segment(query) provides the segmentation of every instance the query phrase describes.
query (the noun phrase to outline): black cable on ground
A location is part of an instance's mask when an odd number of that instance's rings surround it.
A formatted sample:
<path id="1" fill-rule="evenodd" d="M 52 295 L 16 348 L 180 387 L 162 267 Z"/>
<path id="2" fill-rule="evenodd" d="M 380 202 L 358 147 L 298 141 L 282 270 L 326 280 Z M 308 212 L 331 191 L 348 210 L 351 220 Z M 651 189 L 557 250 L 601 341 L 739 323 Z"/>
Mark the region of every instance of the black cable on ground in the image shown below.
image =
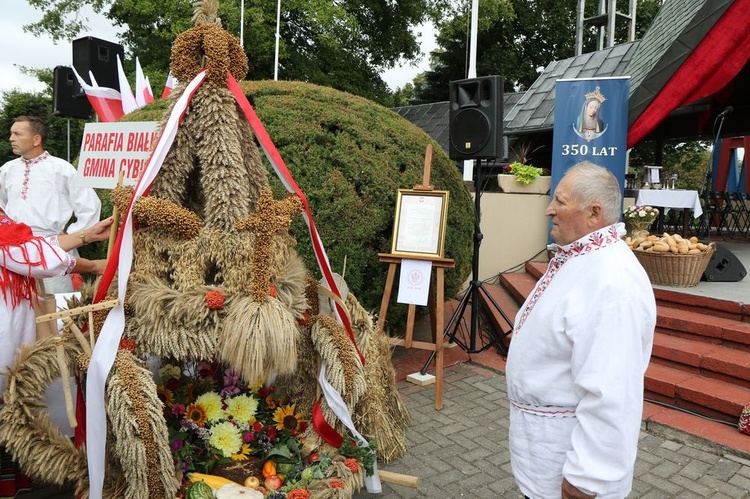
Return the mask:
<path id="1" fill-rule="evenodd" d="M 737 425 L 726 421 L 715 418 L 710 417 L 696 412 L 667 403 L 655 400 L 644 397 L 644 401 L 672 409 L 692 415 L 700 417 L 704 419 L 734 427 L 738 426 Z"/>

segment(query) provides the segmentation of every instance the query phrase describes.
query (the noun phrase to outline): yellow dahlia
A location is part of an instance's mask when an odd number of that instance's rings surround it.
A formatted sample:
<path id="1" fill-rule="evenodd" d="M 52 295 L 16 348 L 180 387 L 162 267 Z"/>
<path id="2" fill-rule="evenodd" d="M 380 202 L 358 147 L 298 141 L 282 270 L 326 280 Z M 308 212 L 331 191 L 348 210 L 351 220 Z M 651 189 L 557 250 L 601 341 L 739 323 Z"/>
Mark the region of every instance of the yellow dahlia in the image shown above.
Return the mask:
<path id="1" fill-rule="evenodd" d="M 222 408 L 223 405 L 221 397 L 219 394 L 212 392 L 208 392 L 201 395 L 194 402 L 204 408 L 208 422 L 212 422 L 217 421 L 223 418 L 225 414 Z"/>
<path id="2" fill-rule="evenodd" d="M 225 457 L 230 457 L 241 449 L 243 443 L 242 436 L 238 428 L 230 422 L 222 422 L 212 427 L 209 431 L 209 444 L 215 448 Z"/>
<path id="3" fill-rule="evenodd" d="M 246 423 L 251 423 L 255 421 L 255 416 L 258 406 L 259 400 L 253 396 L 243 394 L 231 398 L 226 401 L 227 407 L 225 411 L 228 416 L 231 416 L 234 421 Z"/>

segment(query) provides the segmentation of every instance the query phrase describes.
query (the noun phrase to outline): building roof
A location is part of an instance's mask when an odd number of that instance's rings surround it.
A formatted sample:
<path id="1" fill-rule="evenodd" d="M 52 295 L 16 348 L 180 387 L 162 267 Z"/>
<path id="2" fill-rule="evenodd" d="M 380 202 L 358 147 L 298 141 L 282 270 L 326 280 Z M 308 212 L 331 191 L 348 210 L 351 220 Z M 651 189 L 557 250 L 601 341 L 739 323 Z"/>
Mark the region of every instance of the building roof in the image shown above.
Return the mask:
<path id="1" fill-rule="evenodd" d="M 523 133 L 535 132 L 552 129 L 554 124 L 555 82 L 559 79 L 588 78 L 598 78 L 624 76 L 628 64 L 639 42 L 635 41 L 625 44 L 617 45 L 598 51 L 584 54 L 550 63 L 509 113 L 505 133 L 509 135 Z"/>

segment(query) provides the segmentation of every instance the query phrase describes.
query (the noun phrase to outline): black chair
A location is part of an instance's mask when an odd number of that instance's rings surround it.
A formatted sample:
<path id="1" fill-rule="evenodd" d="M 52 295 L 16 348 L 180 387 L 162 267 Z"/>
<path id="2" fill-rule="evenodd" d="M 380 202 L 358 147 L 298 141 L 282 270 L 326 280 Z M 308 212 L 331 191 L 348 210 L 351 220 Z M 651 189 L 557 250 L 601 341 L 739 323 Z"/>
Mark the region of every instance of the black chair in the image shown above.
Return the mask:
<path id="1" fill-rule="evenodd" d="M 747 194 L 738 192 L 725 192 L 724 196 L 725 200 L 728 205 L 728 213 L 731 220 L 730 235 L 739 234 L 742 238 L 747 237 L 750 226 L 750 211 L 747 205 Z"/>
<path id="2" fill-rule="evenodd" d="M 708 191 L 701 197 L 703 212 L 697 231 L 702 237 L 710 237 L 712 228 L 725 240 L 724 232 L 728 232 L 727 227 L 727 223 L 729 219 L 729 205 L 724 198 L 724 192 Z"/>

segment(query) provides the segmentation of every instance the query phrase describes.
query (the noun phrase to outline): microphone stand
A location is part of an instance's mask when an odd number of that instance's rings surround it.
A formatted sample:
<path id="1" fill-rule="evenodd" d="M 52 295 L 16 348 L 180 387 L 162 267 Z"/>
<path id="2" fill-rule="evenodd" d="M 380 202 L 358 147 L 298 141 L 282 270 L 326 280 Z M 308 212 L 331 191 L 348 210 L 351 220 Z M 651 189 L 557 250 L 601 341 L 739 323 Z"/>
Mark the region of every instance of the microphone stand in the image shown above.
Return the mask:
<path id="1" fill-rule="evenodd" d="M 718 202 L 713 195 L 712 176 L 714 164 L 714 155 L 726 115 L 730 114 L 733 110 L 733 106 L 727 106 L 727 108 L 718 115 L 714 122 L 714 128 L 718 120 L 718 127 L 713 146 L 712 155 L 705 176 L 703 190 L 701 193 L 701 197 L 704 201 L 704 206 L 709 207 L 715 200 L 717 203 L 715 208 L 720 209 Z M 709 210 L 706 210 L 706 237 L 710 236 L 712 214 L 709 214 Z"/>

